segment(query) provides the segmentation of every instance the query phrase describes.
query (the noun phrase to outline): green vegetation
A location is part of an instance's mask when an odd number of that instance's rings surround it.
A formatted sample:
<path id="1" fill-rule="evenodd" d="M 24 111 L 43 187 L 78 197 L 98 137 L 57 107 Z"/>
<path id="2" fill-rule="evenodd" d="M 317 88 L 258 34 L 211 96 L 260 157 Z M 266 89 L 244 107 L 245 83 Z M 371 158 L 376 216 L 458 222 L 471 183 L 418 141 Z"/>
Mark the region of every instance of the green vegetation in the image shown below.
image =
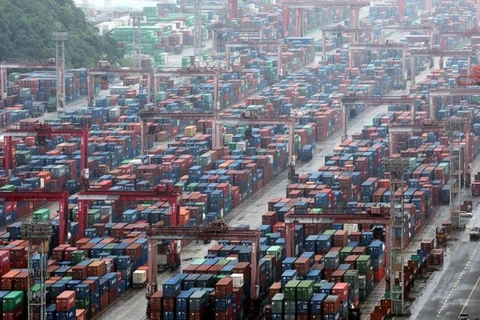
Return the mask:
<path id="1" fill-rule="evenodd" d="M 69 39 L 66 43 L 66 52 L 67 66 L 72 68 L 92 66 L 99 60 L 108 60 L 115 63 L 122 57 L 122 53 L 117 49 L 115 41 L 109 37 L 96 35 L 93 25 L 87 22 L 81 9 L 75 7 L 73 0 L 0 0 L 0 56 L 0 60 L 9 59 L 47 59 L 55 56 L 55 47 L 52 38 L 52 32 L 69 32 Z"/>

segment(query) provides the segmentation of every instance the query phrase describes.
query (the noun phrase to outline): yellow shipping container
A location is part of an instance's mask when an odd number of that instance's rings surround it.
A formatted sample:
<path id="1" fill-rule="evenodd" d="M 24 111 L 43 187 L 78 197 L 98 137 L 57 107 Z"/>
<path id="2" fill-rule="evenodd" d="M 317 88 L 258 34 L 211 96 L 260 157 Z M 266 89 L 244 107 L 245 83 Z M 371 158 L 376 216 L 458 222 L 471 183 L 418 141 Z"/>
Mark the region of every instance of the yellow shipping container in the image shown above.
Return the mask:
<path id="1" fill-rule="evenodd" d="M 184 135 L 188 137 L 193 137 L 196 133 L 196 126 L 187 126 L 184 130 Z"/>

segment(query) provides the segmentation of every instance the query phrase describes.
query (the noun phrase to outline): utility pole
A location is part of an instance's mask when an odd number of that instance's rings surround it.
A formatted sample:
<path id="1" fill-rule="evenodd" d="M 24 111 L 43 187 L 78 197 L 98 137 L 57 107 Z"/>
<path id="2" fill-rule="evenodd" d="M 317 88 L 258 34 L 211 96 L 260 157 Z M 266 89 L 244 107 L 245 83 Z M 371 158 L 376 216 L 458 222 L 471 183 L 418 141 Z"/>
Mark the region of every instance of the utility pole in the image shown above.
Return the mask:
<path id="1" fill-rule="evenodd" d="M 52 35 L 55 42 L 56 53 L 55 57 L 56 67 L 56 108 L 57 114 L 59 118 L 64 115 L 65 99 L 65 43 L 68 39 L 68 32 L 54 32 Z"/>
<path id="2" fill-rule="evenodd" d="M 408 236 L 408 232 L 409 222 L 406 218 L 404 210 L 404 196 L 403 198 L 404 189 L 403 174 L 409 169 L 409 159 L 401 157 L 392 157 L 384 160 L 383 164 L 386 172 L 390 172 L 390 217 L 391 239 L 385 239 L 390 242 L 390 262 L 388 272 L 386 279 L 389 279 L 390 287 L 386 289 L 390 289 L 390 297 L 392 304 L 392 314 L 398 315 L 405 315 L 405 303 L 403 291 L 405 287 L 403 270 L 404 260 L 404 236 Z M 400 189 L 401 196 L 399 200 L 395 195 L 397 185 Z M 400 255 L 400 260 L 397 264 L 397 255 Z M 399 239 L 399 245 L 396 244 Z"/>
<path id="3" fill-rule="evenodd" d="M 111 0 L 105 0 L 104 7 L 105 14 L 108 14 L 112 19 L 113 17 L 113 13 L 112 4 Z"/>
<path id="4" fill-rule="evenodd" d="M 143 12 L 131 12 L 130 16 L 132 19 L 132 26 L 134 27 L 133 34 L 133 55 L 137 60 L 138 58 L 138 63 L 137 67 L 141 69 L 141 59 L 140 57 L 142 49 L 141 46 L 141 39 L 142 35 L 141 30 L 141 22 L 143 19 Z"/>
<path id="5" fill-rule="evenodd" d="M 194 0 L 194 49 L 195 63 L 198 63 L 202 58 L 202 19 L 201 14 L 202 16 L 202 8 L 201 1 L 203 0 Z"/>
<path id="6" fill-rule="evenodd" d="M 462 158 L 461 154 L 462 150 L 462 144 L 458 142 L 458 152 L 455 151 L 455 146 L 454 141 L 459 133 L 465 132 L 466 118 L 453 117 L 448 119 L 445 125 L 447 135 L 449 139 L 450 165 L 450 205 L 451 221 L 454 228 L 460 228 L 461 224 L 460 223 L 461 218 L 460 215 L 460 205 L 461 197 L 460 199 L 461 182 L 463 179 L 463 173 Z"/>
<path id="7" fill-rule="evenodd" d="M 86 16 L 89 9 L 89 0 L 82 0 L 82 8 L 85 14 Z"/>
<path id="8" fill-rule="evenodd" d="M 46 320 L 46 287 L 45 282 L 47 279 L 47 270 L 48 254 L 46 246 L 47 242 L 51 239 L 53 232 L 51 224 L 47 222 L 34 222 L 28 221 L 22 223 L 21 232 L 22 238 L 28 241 L 28 319 L 33 319 Z M 38 267 L 33 265 L 33 256 L 36 252 L 40 255 L 39 263 Z M 39 285 L 41 289 L 37 292 L 33 292 L 33 286 Z M 38 249 L 34 251 L 34 246 L 38 247 Z"/>

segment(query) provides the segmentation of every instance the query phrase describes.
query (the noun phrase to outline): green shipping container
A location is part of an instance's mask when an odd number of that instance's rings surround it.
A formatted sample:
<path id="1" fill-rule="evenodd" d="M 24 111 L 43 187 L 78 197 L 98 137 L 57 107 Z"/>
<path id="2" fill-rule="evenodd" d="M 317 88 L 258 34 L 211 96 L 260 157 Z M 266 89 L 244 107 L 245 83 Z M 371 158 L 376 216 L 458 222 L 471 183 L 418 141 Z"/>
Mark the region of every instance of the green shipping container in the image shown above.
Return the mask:
<path id="1" fill-rule="evenodd" d="M 17 188 L 13 185 L 6 185 L 2 187 L 1 186 L 0 191 L 11 191 L 16 189 Z"/>
<path id="2" fill-rule="evenodd" d="M 282 247 L 280 246 L 272 246 L 267 249 L 267 255 L 271 255 L 275 256 L 277 261 L 283 260 L 282 259 Z"/>
<path id="3" fill-rule="evenodd" d="M 340 256 L 339 254 L 340 259 L 340 263 L 343 263 L 345 259 L 348 255 L 350 255 L 353 250 L 353 247 L 345 247 L 340 250 Z"/>
<path id="4" fill-rule="evenodd" d="M 350 286 L 354 288 L 358 288 L 359 282 L 359 271 L 357 270 L 347 270 L 345 274 L 344 273 L 344 278 L 345 282 L 349 283 Z"/>
<path id="5" fill-rule="evenodd" d="M 76 250 L 72 252 L 72 261 L 73 265 L 76 265 L 82 261 L 84 261 L 87 257 L 87 255 L 86 251 L 82 250 Z"/>
<path id="6" fill-rule="evenodd" d="M 35 222 L 49 222 L 50 220 L 50 210 L 48 209 L 39 209 L 33 213 L 32 220 Z"/>
<path id="7" fill-rule="evenodd" d="M 4 297 L 2 303 L 2 307 L 3 311 L 13 311 L 23 304 L 24 296 L 24 292 L 22 291 L 12 291 Z"/>
<path id="8" fill-rule="evenodd" d="M 313 295 L 313 288 L 314 282 L 310 280 L 304 280 L 299 283 L 297 287 L 297 300 L 304 301 L 308 301 Z"/>
<path id="9" fill-rule="evenodd" d="M 96 224 L 94 223 L 99 223 L 101 220 L 101 214 L 100 209 L 92 209 L 88 210 L 88 224 L 91 225 Z"/>
<path id="10" fill-rule="evenodd" d="M 285 286 L 284 291 L 285 299 L 288 300 L 296 300 L 296 294 L 297 288 L 301 281 L 297 280 L 290 280 Z"/>
<path id="11" fill-rule="evenodd" d="M 366 272 L 370 270 L 371 266 L 371 257 L 368 255 L 359 255 L 356 261 L 356 265 L 357 269 L 361 272 Z"/>
<path id="12" fill-rule="evenodd" d="M 327 230 L 322 234 L 326 236 L 332 236 L 333 238 L 334 233 L 335 235 L 336 230 Z"/>
<path id="13" fill-rule="evenodd" d="M 119 244 L 117 243 L 112 243 L 108 244 L 104 247 L 102 249 L 103 252 L 106 252 L 111 254 L 113 249 Z"/>
<path id="14" fill-rule="evenodd" d="M 77 299 L 76 302 L 76 308 L 81 309 L 87 309 L 87 311 L 90 307 L 90 299 Z"/>
<path id="15" fill-rule="evenodd" d="M 207 260 L 205 259 L 198 259 L 194 260 L 191 264 L 196 265 L 201 265 Z"/>

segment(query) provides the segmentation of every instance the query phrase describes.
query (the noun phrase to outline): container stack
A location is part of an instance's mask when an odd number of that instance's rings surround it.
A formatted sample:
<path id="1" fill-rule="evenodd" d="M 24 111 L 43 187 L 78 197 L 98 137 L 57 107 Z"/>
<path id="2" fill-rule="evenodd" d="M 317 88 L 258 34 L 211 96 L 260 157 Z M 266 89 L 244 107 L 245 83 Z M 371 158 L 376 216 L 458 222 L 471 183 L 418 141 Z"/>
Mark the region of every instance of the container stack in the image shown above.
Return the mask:
<path id="1" fill-rule="evenodd" d="M 232 319 L 234 314 L 233 299 L 233 279 L 230 277 L 225 277 L 217 282 L 215 286 L 215 319 L 225 320 Z"/>

